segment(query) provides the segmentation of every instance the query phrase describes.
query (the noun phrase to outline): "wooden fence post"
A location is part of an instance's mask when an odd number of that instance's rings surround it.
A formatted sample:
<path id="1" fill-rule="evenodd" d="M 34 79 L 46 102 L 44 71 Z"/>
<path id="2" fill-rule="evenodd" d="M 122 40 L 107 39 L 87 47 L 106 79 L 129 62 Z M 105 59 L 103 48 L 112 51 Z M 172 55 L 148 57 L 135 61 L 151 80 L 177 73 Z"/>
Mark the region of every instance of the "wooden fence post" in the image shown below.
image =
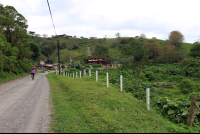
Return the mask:
<path id="1" fill-rule="evenodd" d="M 196 105 L 195 106 L 197 96 L 195 95 L 193 95 L 191 101 L 189 115 L 187 121 L 187 126 L 192 126 L 194 122 L 195 115 L 195 111 Z"/>

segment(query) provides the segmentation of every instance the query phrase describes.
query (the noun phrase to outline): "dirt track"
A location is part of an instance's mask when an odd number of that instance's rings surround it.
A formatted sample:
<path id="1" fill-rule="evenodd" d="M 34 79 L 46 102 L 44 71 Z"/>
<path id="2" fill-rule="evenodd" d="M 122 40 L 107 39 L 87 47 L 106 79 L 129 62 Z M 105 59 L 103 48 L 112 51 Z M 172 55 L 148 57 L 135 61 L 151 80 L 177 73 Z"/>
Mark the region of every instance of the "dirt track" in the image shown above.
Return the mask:
<path id="1" fill-rule="evenodd" d="M 47 133 L 48 125 L 50 123 L 50 119 L 49 115 L 51 114 L 50 110 L 49 101 L 50 100 L 49 95 L 49 84 L 47 79 L 45 75 L 48 73 L 40 73 L 35 75 L 35 80 L 32 81 L 32 80 L 30 75 L 25 77 L 19 78 L 14 80 L 0 85 L 0 133 Z"/>

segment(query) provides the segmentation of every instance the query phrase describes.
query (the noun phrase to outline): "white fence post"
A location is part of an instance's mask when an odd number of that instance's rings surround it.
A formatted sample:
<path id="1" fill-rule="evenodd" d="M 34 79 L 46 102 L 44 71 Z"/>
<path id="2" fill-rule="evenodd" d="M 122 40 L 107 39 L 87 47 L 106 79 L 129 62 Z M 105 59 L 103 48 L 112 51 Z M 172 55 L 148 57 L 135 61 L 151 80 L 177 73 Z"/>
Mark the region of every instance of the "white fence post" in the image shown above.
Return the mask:
<path id="1" fill-rule="evenodd" d="M 80 79 L 81 77 L 81 69 L 80 71 Z"/>
<path id="2" fill-rule="evenodd" d="M 77 71 L 76 73 L 76 79 L 77 77 Z"/>
<path id="3" fill-rule="evenodd" d="M 56 76 L 57 74 L 57 68 L 56 70 Z"/>
<path id="4" fill-rule="evenodd" d="M 96 81 L 98 81 L 98 70 L 96 68 Z"/>
<path id="5" fill-rule="evenodd" d="M 151 87 L 147 86 L 146 91 L 146 106 L 148 111 L 150 111 L 150 88 Z"/>
<path id="6" fill-rule="evenodd" d="M 122 93 L 123 89 L 123 83 L 122 78 L 122 74 L 120 74 L 120 90 Z"/>
<path id="7" fill-rule="evenodd" d="M 86 70 L 84 68 L 84 77 L 86 77 Z"/>
<path id="8" fill-rule="evenodd" d="M 107 87 L 109 87 L 109 81 L 108 70 L 106 74 L 107 76 Z"/>
<path id="9" fill-rule="evenodd" d="M 91 79 L 91 68 L 89 68 L 89 76 Z"/>
<path id="10" fill-rule="evenodd" d="M 68 76 L 69 78 L 69 74 L 68 72 Z"/>
<path id="11" fill-rule="evenodd" d="M 73 74 L 73 79 L 74 77 L 74 72 Z"/>

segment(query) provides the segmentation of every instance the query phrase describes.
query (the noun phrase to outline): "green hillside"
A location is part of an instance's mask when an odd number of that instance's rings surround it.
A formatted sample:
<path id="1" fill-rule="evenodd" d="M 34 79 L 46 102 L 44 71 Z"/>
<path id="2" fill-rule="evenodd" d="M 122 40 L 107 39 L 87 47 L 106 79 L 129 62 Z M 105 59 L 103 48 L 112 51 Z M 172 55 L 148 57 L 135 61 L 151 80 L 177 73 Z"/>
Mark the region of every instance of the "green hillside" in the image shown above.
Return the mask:
<path id="1" fill-rule="evenodd" d="M 95 47 L 98 45 L 104 46 L 104 47 L 108 48 L 109 52 L 108 51 L 109 59 L 111 59 L 113 61 L 120 61 L 120 57 L 121 59 L 123 57 L 120 50 L 118 46 L 120 45 L 124 45 L 124 46 L 130 43 L 132 41 L 128 41 L 133 39 L 138 40 L 142 44 L 146 43 L 146 42 L 158 44 L 161 48 L 171 44 L 167 41 L 166 41 L 158 39 L 147 39 L 139 40 L 139 38 L 133 37 L 121 37 L 120 39 L 114 38 L 104 39 L 106 40 L 100 39 L 92 39 L 94 40 L 86 39 L 68 39 L 63 37 L 59 37 L 60 51 L 60 56 L 61 62 L 66 63 L 70 60 L 70 56 L 72 60 L 73 59 L 82 60 L 87 59 L 88 53 L 88 48 L 86 47 L 90 47 L 91 49 L 91 54 L 95 51 Z M 179 50 L 179 53 L 181 53 L 183 57 L 188 57 L 188 53 L 190 52 L 190 48 L 196 44 L 185 43 L 184 42 Z M 48 40 L 54 41 L 54 45 L 56 46 L 51 54 L 47 58 L 54 62 L 58 62 L 57 59 L 57 39 L 53 38 L 48 38 Z M 41 48 L 45 46 L 46 45 L 50 45 L 47 43 L 39 45 Z M 91 55 L 94 56 L 98 56 L 99 55 Z M 121 43 L 123 42 L 123 39 L 125 43 Z M 45 40 L 43 37 L 42 40 Z M 106 58 L 108 57 L 103 57 Z M 126 42 L 127 39 L 127 43 Z"/>

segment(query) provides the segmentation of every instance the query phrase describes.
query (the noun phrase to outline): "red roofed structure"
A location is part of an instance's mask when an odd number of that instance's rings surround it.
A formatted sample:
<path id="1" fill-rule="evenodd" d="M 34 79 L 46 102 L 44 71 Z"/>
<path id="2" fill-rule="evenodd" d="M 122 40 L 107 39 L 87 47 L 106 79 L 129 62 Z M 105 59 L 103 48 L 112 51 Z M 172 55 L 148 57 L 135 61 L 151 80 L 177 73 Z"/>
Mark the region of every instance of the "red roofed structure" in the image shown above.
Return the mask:
<path id="1" fill-rule="evenodd" d="M 88 57 L 88 60 L 84 62 L 87 64 L 91 63 L 96 64 L 101 64 L 101 66 L 111 66 L 111 60 L 103 58 L 104 57 L 94 56 L 92 57 Z"/>

